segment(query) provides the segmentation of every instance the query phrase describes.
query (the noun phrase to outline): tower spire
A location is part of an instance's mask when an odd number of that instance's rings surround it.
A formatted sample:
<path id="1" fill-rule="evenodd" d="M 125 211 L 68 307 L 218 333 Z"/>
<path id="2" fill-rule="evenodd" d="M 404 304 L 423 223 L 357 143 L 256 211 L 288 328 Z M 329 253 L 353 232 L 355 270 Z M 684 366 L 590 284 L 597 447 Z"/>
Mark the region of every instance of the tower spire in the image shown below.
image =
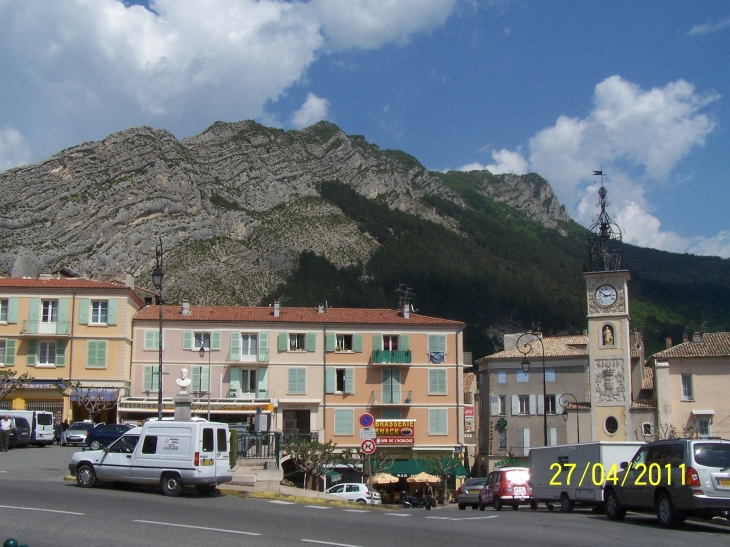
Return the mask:
<path id="1" fill-rule="evenodd" d="M 607 199 L 607 189 L 604 183 L 604 174 L 602 170 L 593 171 L 593 176 L 600 176 L 600 186 L 598 190 L 599 201 L 596 205 L 601 209 L 598 216 L 591 219 L 593 223 L 589 229 L 588 239 L 589 247 L 589 262 L 586 272 L 615 271 L 624 269 L 622 239 L 623 234 L 620 228 L 606 210 L 610 203 Z"/>

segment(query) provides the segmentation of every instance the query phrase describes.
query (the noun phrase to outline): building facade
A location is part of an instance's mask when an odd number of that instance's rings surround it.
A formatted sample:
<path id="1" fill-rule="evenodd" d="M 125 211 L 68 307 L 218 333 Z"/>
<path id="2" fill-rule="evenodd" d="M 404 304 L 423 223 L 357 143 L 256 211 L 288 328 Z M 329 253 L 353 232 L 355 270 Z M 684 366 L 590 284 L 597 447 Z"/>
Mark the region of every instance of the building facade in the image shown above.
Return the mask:
<path id="1" fill-rule="evenodd" d="M 105 396 L 116 398 L 119 393 L 129 389 L 132 339 L 131 332 L 131 318 L 145 303 L 135 292 L 133 278 L 128 278 L 126 282 L 102 282 L 77 277 L 49 276 L 38 278 L 0 278 L 0 366 L 16 370 L 16 378 L 26 372 L 35 379 L 24 389 L 14 392 L 1 403 L 5 409 L 26 410 L 46 410 L 70 420 L 86 419 L 85 410 L 71 400 L 74 396 L 64 396 L 57 388 L 60 379 L 78 382 L 87 387 L 104 388 Z M 114 410 L 104 414 L 100 419 L 115 421 Z"/>

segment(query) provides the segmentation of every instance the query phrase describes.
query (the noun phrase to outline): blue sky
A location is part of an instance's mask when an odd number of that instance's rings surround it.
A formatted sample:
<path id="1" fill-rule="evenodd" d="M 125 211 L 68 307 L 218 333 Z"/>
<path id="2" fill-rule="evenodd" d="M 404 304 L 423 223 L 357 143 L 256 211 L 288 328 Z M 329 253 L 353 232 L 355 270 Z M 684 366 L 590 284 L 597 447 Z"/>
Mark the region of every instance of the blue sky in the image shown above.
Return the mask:
<path id="1" fill-rule="evenodd" d="M 157 0 L 144 5 L 108 0 L 31 2 L 0 0 L 0 170 L 40 160 L 62 149 L 140 124 L 170 130 L 179 138 L 198 133 L 214 122 L 250 119 L 292 130 L 326 119 L 385 148 L 403 149 L 434 170 L 486 168 L 494 172 L 536 172 L 547 178 L 571 215 L 586 226 L 595 212 L 596 196 L 590 173 L 601 166 L 610 177 L 609 196 L 617 220 L 631 243 L 674 251 L 730 257 L 730 228 L 726 209 L 730 191 L 730 4 L 726 1 L 643 1 L 314 0 L 289 2 L 269 0 Z"/>

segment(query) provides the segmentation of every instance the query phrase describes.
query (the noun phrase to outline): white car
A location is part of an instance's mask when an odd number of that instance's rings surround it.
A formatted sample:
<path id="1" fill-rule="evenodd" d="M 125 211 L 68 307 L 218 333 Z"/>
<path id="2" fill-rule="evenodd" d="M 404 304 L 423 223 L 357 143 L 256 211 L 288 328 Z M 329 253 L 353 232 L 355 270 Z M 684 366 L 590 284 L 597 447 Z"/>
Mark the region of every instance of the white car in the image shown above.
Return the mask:
<path id="1" fill-rule="evenodd" d="M 371 493 L 366 484 L 352 483 L 342 483 L 329 488 L 326 492 L 343 498 L 347 501 L 362 503 L 371 503 Z M 373 492 L 372 499 L 372 505 L 381 505 L 381 495 L 377 492 Z"/>

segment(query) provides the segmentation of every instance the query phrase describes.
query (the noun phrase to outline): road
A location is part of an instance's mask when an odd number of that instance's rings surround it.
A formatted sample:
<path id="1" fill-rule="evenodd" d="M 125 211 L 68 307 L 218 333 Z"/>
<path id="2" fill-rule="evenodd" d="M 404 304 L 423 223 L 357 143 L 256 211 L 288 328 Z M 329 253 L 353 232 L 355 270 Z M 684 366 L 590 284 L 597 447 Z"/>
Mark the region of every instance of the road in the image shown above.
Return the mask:
<path id="1" fill-rule="evenodd" d="M 177 498 L 164 497 L 157 489 L 105 486 L 85 490 L 62 480 L 73 448 L 54 447 L 18 449 L 0 455 L 0 541 L 12 536 L 31 547 L 107 547 L 196 546 L 222 543 L 252 547 L 324 545 L 352 547 L 375 547 L 390 545 L 401 547 L 495 545 L 533 545 L 563 547 L 567 545 L 624 546 L 633 545 L 666 547 L 702 543 L 703 547 L 730 545 L 730 528 L 697 523 L 686 523 L 682 529 L 672 531 L 660 529 L 651 515 L 630 515 L 621 523 L 610 522 L 604 516 L 585 511 L 568 514 L 545 511 L 458 511 L 455 506 L 426 510 L 373 511 L 359 507 L 347 508 L 301 504 L 219 495 L 200 497 L 192 490 Z"/>

